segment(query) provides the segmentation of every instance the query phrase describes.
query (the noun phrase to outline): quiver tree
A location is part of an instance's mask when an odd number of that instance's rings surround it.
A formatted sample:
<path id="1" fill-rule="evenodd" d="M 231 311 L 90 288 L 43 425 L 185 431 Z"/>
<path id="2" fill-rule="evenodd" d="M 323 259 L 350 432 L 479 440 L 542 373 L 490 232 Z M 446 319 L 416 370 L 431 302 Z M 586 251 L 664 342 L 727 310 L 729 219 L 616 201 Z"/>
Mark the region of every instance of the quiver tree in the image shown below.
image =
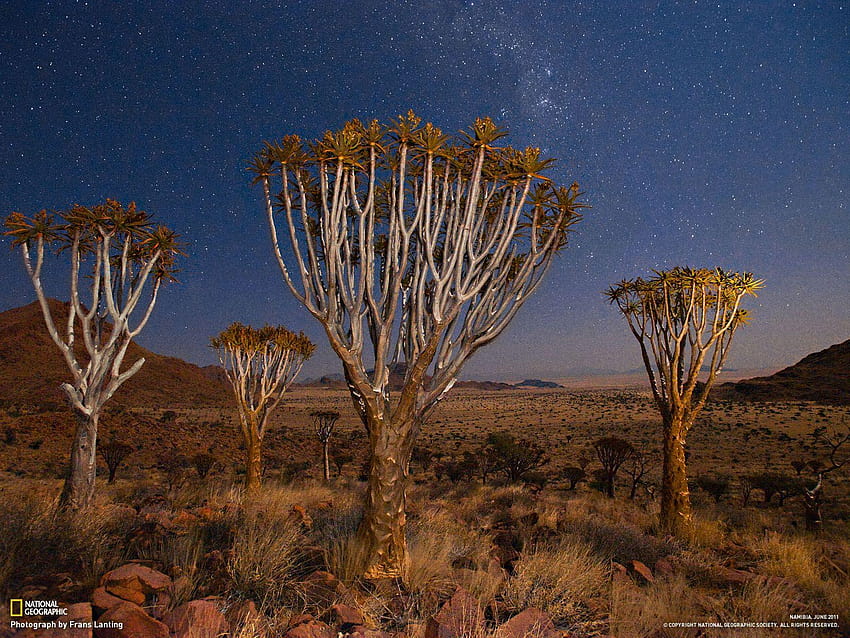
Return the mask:
<path id="1" fill-rule="evenodd" d="M 50 337 L 60 350 L 71 373 L 71 381 L 61 385 L 77 420 L 70 458 L 69 469 L 60 499 L 60 507 L 80 508 L 90 504 L 95 490 L 97 435 L 100 410 L 122 384 L 138 372 L 144 364 L 143 357 L 122 368 L 127 349 L 149 320 L 162 283 L 173 280 L 176 255 L 181 254 L 176 233 L 163 226 L 156 226 L 149 214 L 132 204 L 125 206 L 109 198 L 105 203 L 90 207 L 76 205 L 53 216 L 43 210 L 30 217 L 14 212 L 5 219 L 6 235 L 12 237 L 12 245 L 21 249 L 25 267 L 34 287 Z M 70 262 L 70 298 L 66 316 L 54 316 L 42 284 L 41 276 L 46 252 L 51 251 L 66 255 Z"/>
<path id="2" fill-rule="evenodd" d="M 296 334 L 282 326 L 265 326 L 258 329 L 236 322 L 211 340 L 211 347 L 216 350 L 220 362 L 232 387 L 239 417 L 240 429 L 247 453 L 246 488 L 251 492 L 260 486 L 262 474 L 262 444 L 271 414 L 281 401 L 286 391 L 300 371 L 303 364 L 313 353 L 315 346 L 303 333 Z"/>
<path id="3" fill-rule="evenodd" d="M 743 297 L 755 294 L 764 284 L 750 273 L 726 272 L 720 269 L 696 269 L 677 267 L 671 270 L 656 272 L 652 278 L 625 280 L 607 290 L 607 296 L 626 318 L 629 328 L 638 342 L 655 403 L 661 414 L 663 427 L 663 451 L 660 524 L 665 531 L 681 537 L 689 536 L 692 531 L 692 515 L 687 479 L 685 451 L 686 436 L 706 402 L 710 390 L 728 355 L 736 329 L 747 322 L 747 312 L 740 307 Z M 700 373 L 705 369 L 704 383 L 699 382 Z"/>
<path id="4" fill-rule="evenodd" d="M 323 326 L 333 351 L 340 357 L 352 399 L 368 433 L 370 460 L 364 518 L 359 533 L 365 552 L 364 574 L 371 578 L 400 576 L 406 560 L 405 496 L 408 462 L 417 432 L 430 411 L 454 383 L 465 361 L 477 350 L 497 337 L 541 282 L 555 254 L 566 245 L 568 232 L 579 217 L 579 187 L 559 187 L 543 174 L 552 163 L 534 147 L 521 151 L 495 145 L 506 133 L 487 118 L 477 119 L 468 132 L 454 139 L 410 112 L 385 127 L 374 121 L 366 126 L 355 120 L 305 146 L 296 135 L 265 145 L 249 166 L 263 190 L 274 252 L 285 281 L 293 294 Z M 390 371 L 402 370 L 401 388 L 395 400 L 390 397 Z"/>
<path id="5" fill-rule="evenodd" d="M 114 483 L 117 470 L 120 465 L 135 449 L 128 444 L 112 440 L 100 445 L 98 449 L 108 468 L 108 483 Z"/>
<path id="6" fill-rule="evenodd" d="M 594 442 L 593 446 L 603 470 L 601 476 L 604 480 L 605 493 L 609 498 L 613 498 L 615 494 L 615 482 L 617 473 L 622 465 L 636 453 L 632 445 L 625 440 L 615 437 L 605 437 Z"/>
<path id="7" fill-rule="evenodd" d="M 630 487 L 629 500 L 635 500 L 638 486 L 642 484 L 644 478 L 649 468 L 649 459 L 645 453 L 635 449 L 628 459 L 623 469 L 630 482 Z"/>
<path id="8" fill-rule="evenodd" d="M 315 411 L 310 414 L 313 421 L 314 428 L 318 439 L 322 446 L 323 475 L 324 481 L 330 481 L 330 475 L 329 440 L 330 439 L 337 421 L 340 416 L 339 412 L 333 411 Z"/>
<path id="9" fill-rule="evenodd" d="M 809 466 L 816 476 L 816 482 L 811 489 L 803 485 L 806 530 L 818 532 L 822 527 L 822 515 L 821 510 L 824 479 L 826 475 L 843 467 L 850 458 L 845 453 L 843 457 L 839 459 L 840 450 L 850 441 L 850 426 L 843 432 L 835 430 L 831 431 L 821 425 L 810 435 L 827 449 L 827 465 L 816 460 L 809 462 Z"/>

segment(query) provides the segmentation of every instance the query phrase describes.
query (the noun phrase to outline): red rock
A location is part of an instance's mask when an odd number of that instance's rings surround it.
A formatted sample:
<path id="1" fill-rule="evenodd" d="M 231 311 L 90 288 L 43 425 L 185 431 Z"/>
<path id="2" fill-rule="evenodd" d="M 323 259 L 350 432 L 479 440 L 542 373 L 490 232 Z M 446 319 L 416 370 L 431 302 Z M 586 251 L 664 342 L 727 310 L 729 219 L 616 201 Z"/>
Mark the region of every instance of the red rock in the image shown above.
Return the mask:
<path id="1" fill-rule="evenodd" d="M 632 560 L 629 564 L 630 572 L 637 575 L 639 579 L 652 584 L 655 580 L 651 571 L 645 564 L 637 560 Z"/>
<path id="2" fill-rule="evenodd" d="M 339 632 L 343 635 L 349 638 L 393 638 L 393 634 L 380 630 L 370 629 L 363 626 L 355 625 L 345 632 Z M 408 638 L 411 634 L 402 633 L 397 635 Z"/>
<path id="3" fill-rule="evenodd" d="M 616 561 L 612 561 L 612 582 L 615 586 L 634 587 L 634 582 L 628 575 L 626 567 Z"/>
<path id="4" fill-rule="evenodd" d="M 550 617 L 544 612 L 535 608 L 529 608 L 512 618 L 498 628 L 495 634 L 495 638 L 524 638 L 533 636 L 535 638 L 561 638 L 561 632 L 556 629 Z"/>
<path id="5" fill-rule="evenodd" d="M 659 558 L 654 565 L 654 572 L 658 575 L 662 577 L 670 578 L 676 573 L 676 569 L 673 563 L 667 558 Z"/>
<path id="6" fill-rule="evenodd" d="M 171 518 L 170 523 L 172 527 L 189 527 L 198 522 L 198 517 L 195 515 L 185 510 L 180 510 L 175 516 Z"/>
<path id="7" fill-rule="evenodd" d="M 358 610 L 346 604 L 337 604 L 332 606 L 327 615 L 331 624 L 339 628 L 342 632 L 351 631 L 352 626 L 364 626 L 364 619 L 362 613 Z"/>
<path id="8" fill-rule="evenodd" d="M 498 558 L 492 557 L 488 562 L 486 569 L 488 575 L 500 581 L 504 581 L 508 576 L 506 570 L 502 568 L 500 560 Z"/>
<path id="9" fill-rule="evenodd" d="M 745 585 L 759 576 L 751 572 L 741 570 L 717 567 L 714 574 L 716 580 L 722 585 L 726 586 L 735 585 Z"/>
<path id="10" fill-rule="evenodd" d="M 270 629 L 269 622 L 266 616 L 258 610 L 253 600 L 244 600 L 232 606 L 225 611 L 225 616 L 233 630 L 233 635 L 246 636 L 250 636 L 253 638 L 265 638 L 280 635 L 279 633 L 273 634 Z"/>
<path id="11" fill-rule="evenodd" d="M 195 600 L 178 607 L 164 616 L 162 621 L 170 628 L 173 638 L 215 638 L 229 632 L 230 628 L 228 623 L 224 616 L 213 602 L 209 600 Z"/>
<path id="12" fill-rule="evenodd" d="M 445 603 L 436 615 L 427 620 L 425 632 L 425 638 L 458 638 L 462 636 L 483 634 L 484 629 L 483 625 L 484 617 L 478 601 L 463 589 L 459 587 L 449 601 Z"/>
<path id="13" fill-rule="evenodd" d="M 297 625 L 284 634 L 283 638 L 337 638 L 337 632 L 325 623 L 318 621 L 311 621 Z"/>
<path id="14" fill-rule="evenodd" d="M 305 508 L 299 505 L 293 505 L 290 511 L 290 516 L 306 528 L 311 528 L 313 523 L 312 519 Z"/>
<path id="15" fill-rule="evenodd" d="M 303 590 L 308 602 L 326 608 L 338 603 L 350 600 L 351 594 L 344 584 L 331 573 L 324 571 L 316 571 L 309 575 L 302 583 Z"/>
<path id="16" fill-rule="evenodd" d="M 172 582 L 168 576 L 143 565 L 135 563 L 129 563 L 107 573 L 101 578 L 101 584 L 109 593 L 122 599 L 142 606 L 148 597 L 168 592 L 171 588 Z"/>
<path id="17" fill-rule="evenodd" d="M 299 552 L 299 564 L 303 566 L 306 571 L 321 571 L 327 569 L 327 554 L 324 548 L 316 546 L 303 546 Z"/>
<path id="18" fill-rule="evenodd" d="M 147 615 L 139 606 L 129 602 L 123 602 L 103 614 L 98 621 L 101 626 L 94 629 L 95 638 L 170 638 L 168 626 Z"/>
<path id="19" fill-rule="evenodd" d="M 101 580 L 101 584 L 107 592 L 124 600 L 146 607 L 155 618 L 159 618 L 170 603 L 173 586 L 171 579 L 166 575 L 149 567 L 136 563 L 130 563 L 122 566 L 105 574 Z"/>
<path id="20" fill-rule="evenodd" d="M 252 618 L 259 618 L 260 614 L 253 600 L 244 600 L 231 606 L 225 611 L 225 616 L 229 623 L 234 626 L 243 624 L 248 620 Z"/>
<path id="21" fill-rule="evenodd" d="M 195 509 L 194 514 L 200 519 L 205 521 L 209 521 L 213 520 L 216 516 L 216 512 L 211 508 L 207 506 L 203 506 Z"/>
<path id="22" fill-rule="evenodd" d="M 125 601 L 107 592 L 104 587 L 99 587 L 93 590 L 91 598 L 91 602 L 95 615 L 98 616 L 108 610 Z"/>
<path id="23" fill-rule="evenodd" d="M 314 621 L 315 619 L 312 615 L 308 614 L 300 614 L 290 617 L 287 624 L 288 628 L 292 628 L 298 625 Z"/>

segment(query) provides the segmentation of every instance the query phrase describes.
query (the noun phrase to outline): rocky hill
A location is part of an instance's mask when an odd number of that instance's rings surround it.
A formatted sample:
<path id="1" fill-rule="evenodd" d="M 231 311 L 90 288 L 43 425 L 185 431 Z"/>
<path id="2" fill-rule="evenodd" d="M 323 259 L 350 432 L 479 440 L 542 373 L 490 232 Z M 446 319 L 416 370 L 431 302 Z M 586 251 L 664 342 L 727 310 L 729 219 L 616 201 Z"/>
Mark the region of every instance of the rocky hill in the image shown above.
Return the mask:
<path id="1" fill-rule="evenodd" d="M 19 403 L 39 406 L 64 404 L 64 396 L 58 386 L 70 379 L 66 363 L 47 332 L 38 302 L 0 313 L 0 398 L 7 404 Z M 117 391 L 110 404 L 125 407 L 193 407 L 221 405 L 229 400 L 228 388 L 213 375 L 199 367 L 176 358 L 156 354 L 132 343 L 124 359 L 127 367 L 143 356 L 146 361 L 141 370 Z M 58 325 L 64 324 L 69 304 L 50 299 L 50 306 Z M 84 352 L 81 346 L 78 357 Z"/>
<path id="2" fill-rule="evenodd" d="M 770 376 L 753 378 L 733 383 L 726 383 L 719 386 L 712 392 L 712 398 L 741 401 L 810 401 L 827 404 L 844 405 L 850 404 L 850 339 L 821 351 L 808 355 L 797 363 Z"/>

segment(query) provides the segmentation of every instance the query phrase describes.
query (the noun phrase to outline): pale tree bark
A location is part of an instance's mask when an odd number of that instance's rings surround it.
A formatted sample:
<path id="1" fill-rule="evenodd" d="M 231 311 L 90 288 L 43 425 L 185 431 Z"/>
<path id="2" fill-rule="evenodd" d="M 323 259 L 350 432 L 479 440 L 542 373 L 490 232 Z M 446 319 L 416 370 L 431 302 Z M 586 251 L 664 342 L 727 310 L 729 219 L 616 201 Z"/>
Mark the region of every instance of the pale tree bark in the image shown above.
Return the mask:
<path id="1" fill-rule="evenodd" d="M 365 127 L 355 120 L 313 144 L 307 152 L 297 136 L 287 136 L 280 144 L 270 144 L 254 159 L 251 169 L 262 186 L 273 249 L 289 290 L 323 326 L 331 346 L 341 361 L 352 400 L 369 435 L 370 467 L 364 519 L 359 534 L 368 556 L 362 573 L 368 578 L 399 577 L 406 564 L 405 491 L 410 454 L 420 425 L 453 385 L 466 359 L 501 333 L 542 280 L 556 252 L 566 244 L 567 231 L 579 218 L 578 187 L 558 188 L 539 175 L 552 161 L 540 158 L 539 149 L 496 149 L 492 144 L 505 134 L 488 119 L 477 120 L 463 144 L 452 146 L 440 130 L 408 112 L 387 129 L 374 122 Z M 400 393 L 392 398 L 389 378 L 392 370 L 404 372 Z"/>
<path id="2" fill-rule="evenodd" d="M 607 295 L 626 318 L 630 330 L 638 342 L 655 403 L 662 417 L 662 475 L 660 523 L 663 530 L 682 538 L 691 537 L 693 530 L 693 519 L 688 485 L 685 452 L 687 435 L 704 406 L 717 375 L 726 361 L 736 329 L 747 321 L 747 314 L 741 307 L 742 298 L 754 294 L 764 284 L 750 273 L 728 273 L 721 270 L 675 268 L 669 271 L 658 272 L 650 279 L 626 280 L 608 290 Z"/>
<path id="3" fill-rule="evenodd" d="M 146 325 L 154 308 L 162 282 L 171 278 L 174 255 L 178 253 L 177 236 L 165 227 L 154 227 L 148 215 L 131 204 L 127 209 L 112 199 L 103 204 L 90 208 L 77 206 L 61 214 L 64 223 L 56 225 L 44 211 L 29 219 L 15 212 L 6 219 L 7 233 L 21 249 L 25 267 L 35 290 L 48 333 L 63 355 L 73 380 L 61 386 L 75 415 L 77 423 L 67 476 L 60 498 L 60 507 L 84 508 L 91 503 L 95 490 L 97 424 L 102 407 L 125 382 L 139 371 L 145 362 L 142 357 L 122 371 L 124 359 L 130 344 Z M 71 255 L 70 300 L 65 317 L 55 316 L 43 287 L 41 276 L 47 246 L 57 243 Z M 83 301 L 84 269 L 88 271 L 88 297 Z M 131 327 L 131 319 L 138 308 L 141 314 Z"/>

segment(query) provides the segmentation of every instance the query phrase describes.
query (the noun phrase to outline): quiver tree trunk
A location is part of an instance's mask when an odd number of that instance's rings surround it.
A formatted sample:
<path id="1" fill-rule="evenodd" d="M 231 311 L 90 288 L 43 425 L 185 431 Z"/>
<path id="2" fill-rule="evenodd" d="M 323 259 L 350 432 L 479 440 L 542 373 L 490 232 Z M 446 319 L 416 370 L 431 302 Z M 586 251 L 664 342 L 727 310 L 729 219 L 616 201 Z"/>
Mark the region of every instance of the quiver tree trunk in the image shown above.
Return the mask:
<path id="1" fill-rule="evenodd" d="M 662 471 L 661 502 L 660 523 L 663 530 L 679 538 L 687 538 L 692 532 L 692 515 L 686 467 L 685 444 L 685 434 L 687 430 L 682 420 L 674 418 L 664 422 L 664 449 Z"/>
<path id="2" fill-rule="evenodd" d="M 258 490 L 261 484 L 262 468 L 262 438 L 258 436 L 254 430 L 248 433 L 245 440 L 247 455 L 246 478 L 246 490 L 250 492 Z"/>
<path id="3" fill-rule="evenodd" d="M 329 441 L 322 441 L 323 467 L 323 477 L 325 481 L 330 481 L 330 472 L 329 449 Z"/>
<path id="4" fill-rule="evenodd" d="M 91 504 L 95 491 L 96 467 L 96 453 L 98 422 L 97 412 L 91 416 L 75 411 L 76 423 L 76 429 L 71 450 L 69 466 L 59 503 L 60 508 L 77 509 L 87 507 Z"/>
<path id="5" fill-rule="evenodd" d="M 606 476 L 605 489 L 605 493 L 608 498 L 615 498 L 615 491 L 614 474 L 608 473 Z"/>
<path id="6" fill-rule="evenodd" d="M 406 500 L 407 468 L 412 449 L 412 422 L 408 421 L 396 426 L 386 421 L 375 421 L 369 423 L 371 440 L 368 484 L 363 518 L 358 535 L 368 561 L 364 568 L 364 578 L 375 580 L 400 577 L 404 572 L 407 560 L 406 529 Z"/>
<path id="7" fill-rule="evenodd" d="M 817 483 L 813 489 L 804 488 L 804 493 L 805 523 L 807 531 L 818 532 L 822 527 L 821 498 L 823 483 L 823 475 L 819 474 Z"/>

